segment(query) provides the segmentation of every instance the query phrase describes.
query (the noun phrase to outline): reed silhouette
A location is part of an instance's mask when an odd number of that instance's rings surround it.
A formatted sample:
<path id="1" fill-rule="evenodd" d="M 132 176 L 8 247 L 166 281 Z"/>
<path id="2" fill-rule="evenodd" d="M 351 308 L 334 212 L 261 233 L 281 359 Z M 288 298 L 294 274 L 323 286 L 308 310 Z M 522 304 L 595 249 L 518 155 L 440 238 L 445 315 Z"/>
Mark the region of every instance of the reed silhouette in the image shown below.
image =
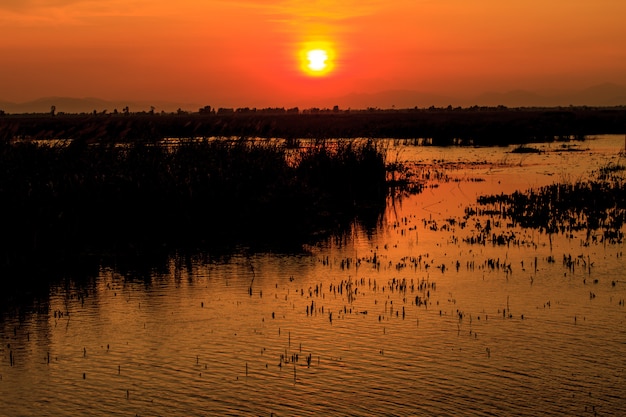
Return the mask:
<path id="1" fill-rule="evenodd" d="M 620 172 L 626 169 L 623 165 L 610 164 L 601 168 L 587 180 L 580 180 L 573 183 L 557 183 L 535 189 L 524 191 L 517 191 L 511 194 L 489 195 L 481 196 L 477 199 L 479 208 L 466 207 L 466 219 L 476 215 L 488 215 L 511 220 L 513 225 L 536 229 L 549 235 L 558 233 L 567 234 L 577 231 L 587 231 L 587 240 L 599 239 L 593 232 L 600 230 L 599 240 L 614 243 L 622 242 L 624 238 L 623 227 L 626 222 L 626 182 Z M 515 234 L 503 232 L 497 235 L 483 227 L 473 243 L 483 243 L 490 241 L 494 244 L 504 245 L 517 242 Z"/>
<path id="2" fill-rule="evenodd" d="M 245 140 L 181 140 L 173 144 L 137 142 L 131 144 L 89 143 L 83 140 L 53 145 L 24 142 L 0 144 L 0 218 L 4 231 L 0 240 L 5 265 L 44 255 L 55 257 L 106 252 L 132 252 L 167 247 L 195 247 L 199 245 L 258 244 L 293 241 L 302 243 L 346 226 L 356 218 L 374 221 L 384 208 L 387 188 L 384 150 L 371 141 L 320 141 L 307 148 L 292 151 L 274 142 L 257 142 Z"/>

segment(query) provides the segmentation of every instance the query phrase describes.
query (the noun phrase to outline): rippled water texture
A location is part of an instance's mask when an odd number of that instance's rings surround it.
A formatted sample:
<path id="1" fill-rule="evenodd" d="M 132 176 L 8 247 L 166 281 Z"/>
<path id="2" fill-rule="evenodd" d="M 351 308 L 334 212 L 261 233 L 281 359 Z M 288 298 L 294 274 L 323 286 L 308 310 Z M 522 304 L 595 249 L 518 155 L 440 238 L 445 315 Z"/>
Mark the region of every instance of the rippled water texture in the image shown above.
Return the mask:
<path id="1" fill-rule="evenodd" d="M 351 235 L 316 245 L 296 255 L 240 253 L 224 259 L 199 256 L 173 258 L 165 270 L 155 270 L 143 277 L 103 267 L 87 284 L 65 279 L 41 299 L 34 296 L 16 309 L 6 309 L 0 321 L 0 415 L 119 415 L 139 416 L 243 415 L 622 415 L 626 414 L 626 289 L 624 245 L 599 242 L 584 244 L 583 234 L 548 236 L 532 230 L 516 230 L 520 239 L 511 245 L 469 244 L 462 240 L 474 231 L 448 220 L 462 218 L 466 206 L 475 204 L 477 195 L 522 190 L 561 181 L 584 179 L 596 168 L 618 162 L 624 136 L 606 136 L 577 144 L 578 152 L 568 152 L 557 145 L 534 145 L 547 152 L 539 154 L 513 154 L 510 148 L 439 148 L 390 145 L 390 158 L 414 161 L 431 186 L 418 195 L 390 201 L 380 228 L 368 232 L 355 227 Z"/>

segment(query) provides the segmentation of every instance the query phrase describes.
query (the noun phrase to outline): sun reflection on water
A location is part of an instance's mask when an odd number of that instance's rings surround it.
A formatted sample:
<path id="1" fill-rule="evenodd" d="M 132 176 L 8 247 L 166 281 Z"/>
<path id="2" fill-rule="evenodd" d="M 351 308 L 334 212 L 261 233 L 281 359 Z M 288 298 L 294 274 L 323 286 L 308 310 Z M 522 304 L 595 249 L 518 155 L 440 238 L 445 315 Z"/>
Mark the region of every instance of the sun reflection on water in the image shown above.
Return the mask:
<path id="1" fill-rule="evenodd" d="M 138 276 L 103 267 L 93 281 L 80 285 L 69 280 L 50 289 L 49 297 L 26 314 L 3 314 L 0 329 L 0 404 L 6 414 L 73 415 L 89 410 L 92 415 L 127 414 L 181 415 L 234 414 L 285 415 L 458 414 L 572 415 L 598 410 L 617 415 L 625 404 L 619 389 L 623 380 L 624 331 L 626 287 L 622 277 L 624 244 L 583 244 L 584 233 L 546 235 L 535 230 L 512 229 L 517 238 L 508 242 L 471 244 L 464 239 L 477 230 L 463 210 L 480 195 L 548 184 L 563 176 L 579 177 L 614 158 L 611 136 L 587 143 L 589 151 L 574 154 L 557 152 L 527 156 L 509 154 L 504 149 L 402 148 L 402 155 L 428 171 L 428 185 L 421 194 L 390 200 L 380 226 L 373 231 L 356 226 L 348 236 L 312 245 L 300 254 L 242 253 L 215 259 L 182 254 L 169 260 L 161 269 Z"/>

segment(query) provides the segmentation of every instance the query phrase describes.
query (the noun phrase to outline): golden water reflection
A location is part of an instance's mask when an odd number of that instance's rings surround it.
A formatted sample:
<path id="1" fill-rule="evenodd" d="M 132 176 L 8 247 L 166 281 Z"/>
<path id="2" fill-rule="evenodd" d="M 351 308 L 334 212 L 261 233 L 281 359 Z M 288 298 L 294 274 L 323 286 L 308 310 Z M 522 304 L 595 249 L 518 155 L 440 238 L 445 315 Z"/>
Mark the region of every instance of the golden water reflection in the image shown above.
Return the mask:
<path id="1" fill-rule="evenodd" d="M 7 315 L 2 319 L 0 357 L 0 407 L 6 415 L 223 415 L 227 414 L 280 415 L 582 415 L 595 412 L 616 416 L 626 408 L 626 392 L 623 387 L 626 354 L 624 244 L 581 244 L 582 236 L 548 236 L 532 230 L 516 230 L 520 239 L 509 245 L 469 244 L 462 240 L 474 230 L 448 221 L 461 216 L 480 194 L 507 192 L 570 178 L 583 178 L 589 171 L 616 159 L 622 138 L 604 137 L 583 144 L 588 151 L 519 155 L 507 153 L 507 149 L 479 148 L 475 149 L 402 147 L 400 155 L 435 173 L 443 169 L 446 176 L 431 181 L 422 194 L 389 201 L 382 223 L 372 234 L 355 226 L 350 236 L 309 247 L 302 254 L 241 253 L 225 259 L 181 256 L 147 278 L 138 279 L 110 268 L 102 268 L 92 282 L 81 286 L 68 281 L 51 289 L 46 303 L 24 315 Z"/>

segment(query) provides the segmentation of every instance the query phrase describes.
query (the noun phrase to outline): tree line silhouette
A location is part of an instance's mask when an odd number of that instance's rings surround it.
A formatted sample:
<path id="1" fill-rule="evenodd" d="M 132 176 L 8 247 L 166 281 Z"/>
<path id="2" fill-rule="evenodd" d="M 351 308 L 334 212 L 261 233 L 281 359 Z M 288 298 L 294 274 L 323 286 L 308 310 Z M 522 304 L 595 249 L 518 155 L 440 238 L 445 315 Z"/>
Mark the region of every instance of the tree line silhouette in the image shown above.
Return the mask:
<path id="1" fill-rule="evenodd" d="M 524 108 L 511 109 L 501 106 L 497 107 L 443 108 L 388 110 L 371 109 L 365 110 L 314 109 L 216 109 L 206 106 L 193 113 L 180 110 L 175 113 L 131 112 L 126 108 L 120 113 L 63 114 L 54 112 L 43 114 L 5 114 L 0 116 L 0 140 L 29 139 L 47 140 L 60 138 L 98 142 L 156 141 L 165 138 L 218 137 L 304 138 L 371 138 L 426 139 L 425 143 L 442 146 L 455 145 L 468 145 L 487 146 L 574 139 L 582 139 L 587 135 L 613 133 L 620 134 L 626 132 L 626 107 L 595 108 L 591 107 Z"/>

